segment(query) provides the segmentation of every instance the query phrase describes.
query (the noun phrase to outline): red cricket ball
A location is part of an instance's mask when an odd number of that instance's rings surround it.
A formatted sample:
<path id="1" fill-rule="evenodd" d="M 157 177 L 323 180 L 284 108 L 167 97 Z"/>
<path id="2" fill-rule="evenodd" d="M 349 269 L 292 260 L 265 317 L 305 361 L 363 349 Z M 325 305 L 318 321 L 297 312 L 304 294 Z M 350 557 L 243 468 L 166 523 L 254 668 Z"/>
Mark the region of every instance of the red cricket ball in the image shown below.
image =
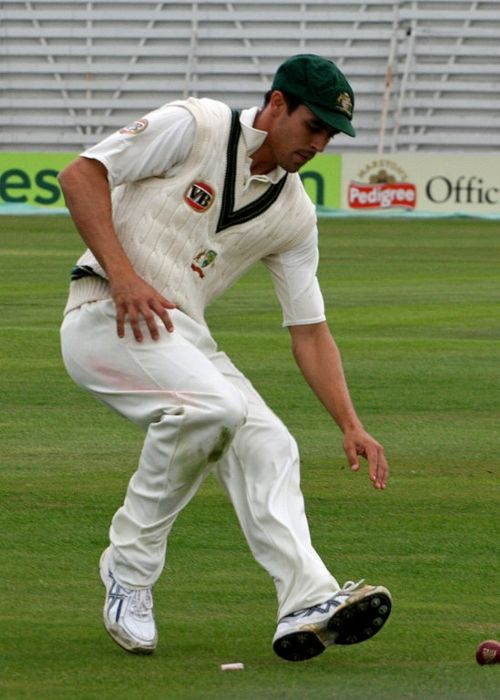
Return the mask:
<path id="1" fill-rule="evenodd" d="M 476 659 L 479 665 L 491 665 L 500 663 L 500 642 L 495 640 L 486 640 L 479 644 L 476 650 Z"/>

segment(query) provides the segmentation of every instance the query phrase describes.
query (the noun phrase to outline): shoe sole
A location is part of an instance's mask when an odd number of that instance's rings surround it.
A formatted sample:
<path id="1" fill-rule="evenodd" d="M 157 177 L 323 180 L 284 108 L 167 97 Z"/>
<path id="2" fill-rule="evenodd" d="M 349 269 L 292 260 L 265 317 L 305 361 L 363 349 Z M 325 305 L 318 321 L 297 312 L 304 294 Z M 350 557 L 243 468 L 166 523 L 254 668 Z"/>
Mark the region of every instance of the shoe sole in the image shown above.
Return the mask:
<path id="1" fill-rule="evenodd" d="M 287 661 L 304 661 L 319 655 L 331 644 L 348 645 L 359 643 L 373 637 L 383 626 L 390 615 L 392 604 L 390 593 L 384 587 L 380 586 L 368 593 L 362 591 L 353 595 L 351 600 L 337 609 L 328 622 L 326 626 L 316 632 L 312 629 L 300 631 L 283 636 L 274 642 L 273 647 L 276 654 Z"/>
<path id="2" fill-rule="evenodd" d="M 328 632 L 332 635 L 332 643 L 342 645 L 349 645 L 359 643 L 372 637 L 380 631 L 390 615 L 392 602 L 389 592 L 384 587 L 380 586 L 370 593 L 364 593 L 360 591 L 358 601 L 355 594 L 352 600 L 337 609 L 327 625 Z"/>
<path id="3" fill-rule="evenodd" d="M 151 647 L 138 646 L 134 645 L 130 642 L 129 638 L 122 635 L 121 628 L 115 628 L 112 626 L 108 626 L 106 615 L 105 611 L 104 613 L 103 620 L 106 631 L 113 641 L 121 648 L 130 653 L 137 655 L 150 655 L 156 650 L 156 644 Z"/>
<path id="4" fill-rule="evenodd" d="M 99 564 L 99 571 L 101 580 L 106 590 L 106 597 L 103 612 L 103 620 L 104 626 L 108 634 L 115 643 L 123 649 L 130 653 L 138 655 L 151 655 L 155 650 L 157 645 L 156 640 L 152 646 L 141 646 L 127 636 L 123 634 L 123 629 L 119 626 L 115 626 L 109 623 L 107 615 L 107 584 L 106 582 L 108 578 L 107 569 L 105 562 L 106 549 L 101 556 Z"/>
<path id="5" fill-rule="evenodd" d="M 327 648 L 313 631 L 299 631 L 279 638 L 274 642 L 273 647 L 276 654 L 285 660 L 294 662 L 307 660 L 319 655 Z"/>

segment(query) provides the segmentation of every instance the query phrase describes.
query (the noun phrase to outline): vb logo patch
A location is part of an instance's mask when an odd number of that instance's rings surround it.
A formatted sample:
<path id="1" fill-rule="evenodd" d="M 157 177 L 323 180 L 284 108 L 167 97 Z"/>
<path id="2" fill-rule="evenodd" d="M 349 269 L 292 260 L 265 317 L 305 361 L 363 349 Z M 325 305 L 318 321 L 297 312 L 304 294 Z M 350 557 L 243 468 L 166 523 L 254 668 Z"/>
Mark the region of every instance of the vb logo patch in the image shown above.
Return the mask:
<path id="1" fill-rule="evenodd" d="M 190 185 L 184 196 L 186 203 L 197 212 L 205 212 L 211 207 L 215 199 L 215 192 L 211 186 L 204 182 L 195 182 Z"/>
<path id="2" fill-rule="evenodd" d="M 148 125 L 148 119 L 142 118 L 130 125 L 121 129 L 119 133 L 133 136 L 138 134 L 145 130 Z"/>

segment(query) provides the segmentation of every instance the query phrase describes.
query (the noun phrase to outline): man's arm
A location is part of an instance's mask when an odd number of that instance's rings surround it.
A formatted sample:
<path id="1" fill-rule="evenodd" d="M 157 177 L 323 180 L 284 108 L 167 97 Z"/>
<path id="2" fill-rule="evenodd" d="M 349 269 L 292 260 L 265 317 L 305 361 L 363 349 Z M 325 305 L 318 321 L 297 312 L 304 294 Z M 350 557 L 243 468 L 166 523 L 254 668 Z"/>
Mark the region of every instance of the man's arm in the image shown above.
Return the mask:
<path id="1" fill-rule="evenodd" d="M 154 340 L 158 339 L 159 333 L 156 321 L 158 316 L 168 331 L 173 331 L 173 325 L 167 310 L 175 308 L 175 304 L 171 303 L 136 274 L 116 234 L 113 224 L 110 190 L 105 166 L 97 160 L 79 157 L 61 172 L 59 179 L 68 209 L 81 236 L 106 273 L 116 307 L 118 336 L 123 337 L 127 317 L 137 341 L 141 342 L 143 338 L 140 321 L 144 319 Z"/>
<path id="2" fill-rule="evenodd" d="M 389 470 L 382 445 L 364 430 L 352 403 L 343 370 L 339 351 L 326 323 L 326 322 L 307 325 L 299 325 L 289 326 L 292 342 L 293 355 L 306 380 L 344 434 L 343 445 L 351 467 L 356 472 L 359 468 L 358 454 L 365 457 L 368 463 L 369 475 L 375 488 L 384 489 L 387 484 Z"/>

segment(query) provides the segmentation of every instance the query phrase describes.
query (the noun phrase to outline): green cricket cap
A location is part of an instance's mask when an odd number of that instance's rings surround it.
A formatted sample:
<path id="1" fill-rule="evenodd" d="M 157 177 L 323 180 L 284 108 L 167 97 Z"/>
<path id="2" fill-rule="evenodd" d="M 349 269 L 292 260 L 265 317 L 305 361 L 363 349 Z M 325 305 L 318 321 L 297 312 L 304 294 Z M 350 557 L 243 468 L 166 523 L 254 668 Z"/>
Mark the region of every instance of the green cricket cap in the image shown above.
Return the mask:
<path id="1" fill-rule="evenodd" d="M 274 77 L 271 89 L 286 92 L 299 98 L 318 118 L 329 126 L 353 137 L 357 134 L 351 122 L 353 116 L 354 96 L 352 89 L 344 75 L 336 65 L 330 60 L 314 54 L 299 54 L 289 58 L 278 68 Z"/>

